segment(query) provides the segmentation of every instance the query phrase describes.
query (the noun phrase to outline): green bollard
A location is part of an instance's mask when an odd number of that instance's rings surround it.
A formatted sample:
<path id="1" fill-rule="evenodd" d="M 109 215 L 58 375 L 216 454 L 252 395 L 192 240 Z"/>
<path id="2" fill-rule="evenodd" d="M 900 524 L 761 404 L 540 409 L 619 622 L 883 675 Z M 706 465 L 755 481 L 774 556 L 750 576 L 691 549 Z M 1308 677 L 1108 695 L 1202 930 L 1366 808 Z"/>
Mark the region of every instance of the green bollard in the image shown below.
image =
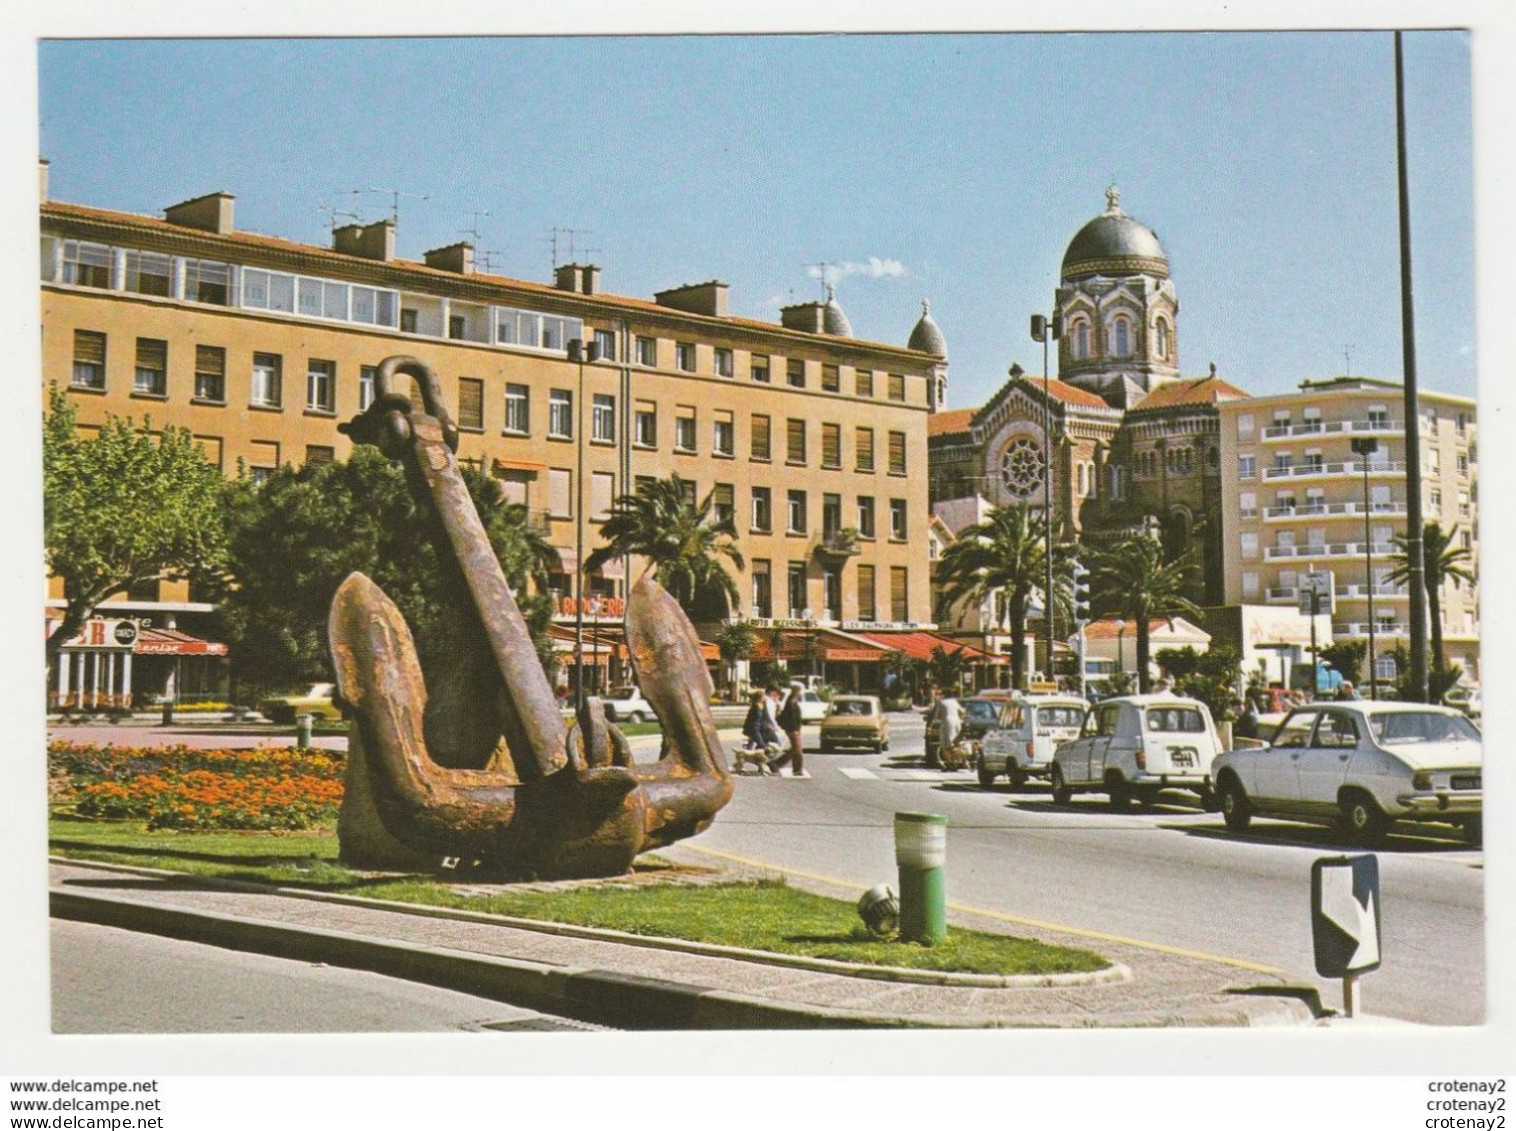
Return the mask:
<path id="1" fill-rule="evenodd" d="M 895 841 L 900 890 L 899 938 L 903 941 L 913 941 L 931 945 L 946 938 L 945 906 L 946 816 L 927 813 L 897 812 L 895 816 Z"/>
<path id="2" fill-rule="evenodd" d="M 314 716 L 310 714 L 302 714 L 297 717 L 296 744 L 298 749 L 308 749 L 312 743 L 313 726 Z"/>

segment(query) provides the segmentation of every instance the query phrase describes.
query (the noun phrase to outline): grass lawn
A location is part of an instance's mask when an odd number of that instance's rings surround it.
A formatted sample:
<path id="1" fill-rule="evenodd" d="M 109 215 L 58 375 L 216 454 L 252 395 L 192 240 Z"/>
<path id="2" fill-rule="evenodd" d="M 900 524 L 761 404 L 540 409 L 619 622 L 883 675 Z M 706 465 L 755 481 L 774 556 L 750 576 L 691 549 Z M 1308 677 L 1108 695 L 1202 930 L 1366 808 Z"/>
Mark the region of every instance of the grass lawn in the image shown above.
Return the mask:
<path id="1" fill-rule="evenodd" d="M 1102 970 L 1110 964 L 1095 953 L 1001 935 L 952 928 L 946 940 L 933 948 L 878 939 L 863 928 L 851 903 L 790 888 L 781 881 L 734 881 L 692 885 L 645 882 L 634 885 L 593 885 L 560 890 L 463 894 L 453 885 L 422 877 L 385 877 L 351 871 L 338 862 L 335 833 L 211 833 L 147 832 L 141 821 L 86 820 L 59 813 L 50 823 L 50 849 L 58 855 L 402 901 L 853 962 L 933 970 L 998 974 L 1040 974 Z M 643 858 L 637 871 L 677 870 L 655 858 Z"/>

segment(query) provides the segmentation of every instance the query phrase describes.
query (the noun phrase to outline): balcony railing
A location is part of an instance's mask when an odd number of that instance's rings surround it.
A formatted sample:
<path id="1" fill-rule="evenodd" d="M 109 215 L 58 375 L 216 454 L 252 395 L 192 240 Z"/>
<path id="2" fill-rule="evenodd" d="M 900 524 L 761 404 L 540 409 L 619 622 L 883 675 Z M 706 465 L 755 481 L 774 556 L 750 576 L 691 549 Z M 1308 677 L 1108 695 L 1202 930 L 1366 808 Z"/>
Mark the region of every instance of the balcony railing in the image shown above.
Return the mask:
<path id="1" fill-rule="evenodd" d="M 1324 559 L 1365 556 L 1365 544 L 1352 542 L 1348 543 L 1327 543 L 1296 546 L 1274 546 L 1265 548 L 1265 560 L 1278 560 L 1303 558 Z M 1388 542 L 1371 543 L 1372 555 L 1387 555 L 1395 551 L 1395 546 Z"/>
<path id="2" fill-rule="evenodd" d="M 1341 421 L 1310 421 L 1297 424 L 1271 426 L 1261 430 L 1264 441 L 1277 441 L 1300 437 L 1307 437 L 1327 435 L 1369 435 L 1382 436 L 1403 434 L 1403 426 L 1396 421 L 1345 420 Z"/>
<path id="3" fill-rule="evenodd" d="M 861 554 L 860 538 L 857 530 L 853 528 L 841 528 L 823 532 L 815 544 L 815 553 L 821 556 L 833 558 L 844 558 Z"/>
<path id="4" fill-rule="evenodd" d="M 1262 468 L 1262 478 L 1267 480 L 1317 478 L 1330 477 L 1354 477 L 1363 475 L 1363 465 L 1361 461 L 1344 461 Z M 1369 462 L 1368 473 L 1371 477 L 1393 474 L 1404 475 L 1406 464 L 1402 461 Z"/>
<path id="5" fill-rule="evenodd" d="M 1342 636 L 1353 637 L 1367 637 L 1369 629 L 1367 621 L 1332 625 L 1334 637 Z M 1403 623 L 1380 622 L 1373 625 L 1376 637 L 1408 636 L 1409 632 L 1408 625 Z"/>
<path id="6" fill-rule="evenodd" d="M 1365 514 L 1365 508 L 1361 502 L 1309 503 L 1304 504 L 1267 506 L 1263 510 L 1265 522 L 1310 517 L 1343 518 L 1355 517 L 1362 518 Z M 1402 502 L 1379 502 L 1369 504 L 1367 512 L 1371 516 L 1404 517 L 1407 513 L 1407 506 Z"/>
<path id="7" fill-rule="evenodd" d="M 1340 599 L 1367 599 L 1370 587 L 1362 584 L 1336 585 L 1335 592 L 1336 597 Z M 1380 585 L 1373 587 L 1373 595 L 1376 600 L 1389 599 L 1408 599 L 1408 592 L 1393 585 Z"/>

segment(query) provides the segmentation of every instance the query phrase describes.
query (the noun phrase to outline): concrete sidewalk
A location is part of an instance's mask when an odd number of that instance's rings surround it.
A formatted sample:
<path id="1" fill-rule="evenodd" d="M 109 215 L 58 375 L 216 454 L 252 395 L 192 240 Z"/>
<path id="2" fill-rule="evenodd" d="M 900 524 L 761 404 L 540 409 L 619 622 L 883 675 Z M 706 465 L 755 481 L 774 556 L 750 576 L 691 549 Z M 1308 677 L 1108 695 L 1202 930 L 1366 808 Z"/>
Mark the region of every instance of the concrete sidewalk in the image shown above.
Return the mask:
<path id="1" fill-rule="evenodd" d="M 1311 1025 L 1318 1019 L 1314 990 L 1289 986 L 1282 978 L 1195 958 L 1082 939 L 1048 939 L 1097 950 L 1119 968 L 1110 974 L 1039 980 L 1044 984 L 983 985 L 949 977 L 933 985 L 884 971 L 816 960 L 775 960 L 755 953 L 455 911 L 218 881 L 145 869 L 54 860 L 51 865 L 52 915 L 252 951 L 384 973 L 625 1029 L 687 1029 L 911 1027 L 1111 1027 Z"/>

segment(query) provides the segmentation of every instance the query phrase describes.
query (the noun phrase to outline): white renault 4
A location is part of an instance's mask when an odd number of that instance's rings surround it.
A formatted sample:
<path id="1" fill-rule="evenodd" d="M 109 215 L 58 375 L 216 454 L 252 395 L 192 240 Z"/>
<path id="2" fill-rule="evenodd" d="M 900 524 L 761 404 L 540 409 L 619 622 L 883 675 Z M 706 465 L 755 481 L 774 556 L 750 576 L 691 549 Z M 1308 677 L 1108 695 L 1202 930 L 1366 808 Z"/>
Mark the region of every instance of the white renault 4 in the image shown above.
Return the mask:
<path id="1" fill-rule="evenodd" d="M 1196 792 L 1208 809 L 1215 805 L 1210 766 L 1222 747 L 1208 708 L 1200 701 L 1165 693 L 1114 698 L 1101 701 L 1088 712 L 1080 737 L 1058 746 L 1050 773 L 1054 800 L 1063 804 L 1076 792 L 1105 792 L 1113 809 L 1125 810 L 1133 800 L 1145 805 L 1154 803 L 1160 790 L 1174 787 Z"/>
<path id="2" fill-rule="evenodd" d="M 1056 746 L 1079 736 L 1089 704 L 1079 696 L 1019 694 L 1004 701 L 998 720 L 980 739 L 977 768 L 979 785 L 990 789 L 998 775 L 1006 774 L 1013 789 L 1020 790 L 1031 777 L 1045 778 L 1049 775 Z"/>

